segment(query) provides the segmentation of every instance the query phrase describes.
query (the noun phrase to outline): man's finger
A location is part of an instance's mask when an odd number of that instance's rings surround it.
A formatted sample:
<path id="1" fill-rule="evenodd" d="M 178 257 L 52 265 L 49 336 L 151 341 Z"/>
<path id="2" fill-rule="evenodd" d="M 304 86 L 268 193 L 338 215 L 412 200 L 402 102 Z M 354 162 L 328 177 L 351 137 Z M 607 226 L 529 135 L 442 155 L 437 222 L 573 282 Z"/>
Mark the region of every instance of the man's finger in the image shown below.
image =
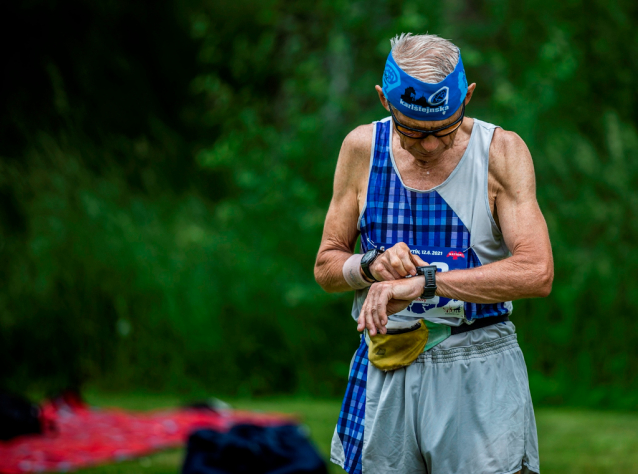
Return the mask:
<path id="1" fill-rule="evenodd" d="M 370 308 L 369 302 L 367 297 L 362 307 L 360 315 L 360 323 L 362 326 L 362 330 L 365 329 L 369 329 L 369 325 L 368 321 L 369 317 L 369 306 Z"/>
<path id="2" fill-rule="evenodd" d="M 390 281 L 395 280 L 400 278 L 397 272 L 393 269 L 391 265 L 386 266 L 383 262 L 379 262 L 377 267 L 376 265 L 374 270 L 373 275 L 380 277 L 378 280 L 383 281 Z"/>
<path id="3" fill-rule="evenodd" d="M 375 319 L 375 324 L 379 334 L 386 334 L 387 332 L 386 326 L 386 322 L 384 322 L 385 316 L 384 318 L 385 312 L 385 305 L 383 304 L 381 299 L 377 299 L 374 313 Z"/>
<path id="4" fill-rule="evenodd" d="M 366 298 L 362 307 L 358 320 L 358 331 L 362 331 L 367 328 L 368 324 L 368 319 L 370 303 L 369 298 Z M 371 287 L 369 294 L 374 292 L 374 287 Z"/>
<path id="5" fill-rule="evenodd" d="M 370 313 L 367 313 L 366 322 L 366 327 L 370 336 L 371 337 L 375 336 L 377 332 L 372 320 Z"/>
<path id="6" fill-rule="evenodd" d="M 379 322 L 380 333 L 385 334 L 387 331 L 385 324 L 381 323 L 382 320 L 385 319 L 386 311 L 386 306 L 382 299 L 379 299 L 376 306 L 376 315 Z"/>
<path id="7" fill-rule="evenodd" d="M 362 310 L 357 320 L 357 330 L 358 332 L 362 332 L 365 328 L 365 318 L 363 315 L 363 307 Z"/>
<path id="8" fill-rule="evenodd" d="M 412 254 L 408 251 L 409 252 L 402 252 L 400 255 L 403 267 L 406 271 L 406 275 L 408 274 L 412 275 L 416 275 L 416 267 L 414 263 L 412 258 Z"/>
<path id="9" fill-rule="evenodd" d="M 383 310 L 380 314 L 379 316 L 387 322 L 388 318 L 388 306 L 393 297 L 393 288 L 389 288 L 384 292 L 382 302 L 383 300 Z"/>
<path id="10" fill-rule="evenodd" d="M 381 325 L 380 324 L 378 319 L 378 315 L 376 303 L 373 301 L 370 307 L 370 309 L 371 321 L 376 334 L 377 332 L 378 334 Z"/>
<path id="11" fill-rule="evenodd" d="M 420 256 L 412 254 L 410 254 L 413 261 L 417 266 L 427 266 L 428 264 L 428 263 L 421 259 Z"/>
<path id="12" fill-rule="evenodd" d="M 385 334 L 386 332 L 385 326 L 381 323 L 381 319 L 379 316 L 379 312 L 377 306 L 381 295 L 383 291 L 383 285 L 378 285 L 374 290 L 371 296 L 369 293 L 370 301 L 370 311 L 377 334 Z"/>
<path id="13" fill-rule="evenodd" d="M 375 327 L 372 314 L 373 306 L 372 304 L 368 302 L 368 299 L 372 300 L 374 298 L 370 298 L 371 292 L 374 297 L 374 291 L 371 291 L 366 299 L 365 318 L 365 325 L 369 332 L 370 336 L 374 336 L 376 333 L 376 325 Z"/>
<path id="14" fill-rule="evenodd" d="M 391 253 L 388 257 L 390 263 L 393 269 L 398 273 L 399 277 L 405 277 L 410 271 L 404 267 L 404 262 L 400 256 L 395 253 Z"/>
<path id="15" fill-rule="evenodd" d="M 374 323 L 378 333 L 383 334 L 387 333 L 386 325 L 387 321 L 385 304 L 386 305 L 388 290 L 384 285 L 379 285 L 375 290 L 370 300 L 371 306 L 371 312 L 374 319 Z"/>

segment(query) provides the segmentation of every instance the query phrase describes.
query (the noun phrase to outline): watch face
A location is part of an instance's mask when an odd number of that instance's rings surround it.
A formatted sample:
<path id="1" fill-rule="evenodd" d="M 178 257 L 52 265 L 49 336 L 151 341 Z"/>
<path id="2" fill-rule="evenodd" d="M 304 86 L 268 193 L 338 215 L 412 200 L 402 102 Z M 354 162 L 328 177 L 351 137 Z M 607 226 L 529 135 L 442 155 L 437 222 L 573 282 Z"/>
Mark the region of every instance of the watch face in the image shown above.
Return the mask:
<path id="1" fill-rule="evenodd" d="M 371 263 L 372 263 L 379 253 L 380 252 L 376 249 L 372 249 L 367 252 L 366 252 L 362 258 L 361 263 L 362 266 L 367 266 Z"/>

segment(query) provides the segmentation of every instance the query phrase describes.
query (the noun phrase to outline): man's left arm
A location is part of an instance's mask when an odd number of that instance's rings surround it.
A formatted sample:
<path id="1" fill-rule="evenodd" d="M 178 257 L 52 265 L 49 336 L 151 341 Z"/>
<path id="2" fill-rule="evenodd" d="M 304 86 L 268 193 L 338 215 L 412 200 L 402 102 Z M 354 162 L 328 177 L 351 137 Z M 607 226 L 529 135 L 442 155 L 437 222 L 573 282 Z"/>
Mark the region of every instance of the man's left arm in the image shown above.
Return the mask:
<path id="1" fill-rule="evenodd" d="M 496 193 L 495 208 L 505 242 L 512 255 L 506 259 L 471 269 L 437 273 L 437 295 L 474 303 L 493 303 L 533 297 L 546 297 L 551 291 L 554 271 L 552 253 L 547 226 L 536 199 L 536 189 L 533 163 L 528 148 L 520 137 L 514 133 L 497 129 L 490 151 L 490 179 Z M 424 277 L 420 277 L 376 283 L 371 287 L 363 307 L 360 319 L 374 313 L 379 319 L 408 307 L 409 303 L 420 295 L 423 289 Z"/>
<path id="2" fill-rule="evenodd" d="M 512 255 L 506 259 L 469 270 L 448 272 L 437 274 L 437 295 L 477 303 L 492 303 L 532 297 L 546 297 L 551 291 L 554 273 L 552 252 L 546 223 L 536 199 L 536 186 L 532 158 L 526 145 L 516 133 L 496 129 L 490 152 L 490 180 L 496 194 L 495 208 L 505 242 Z"/>

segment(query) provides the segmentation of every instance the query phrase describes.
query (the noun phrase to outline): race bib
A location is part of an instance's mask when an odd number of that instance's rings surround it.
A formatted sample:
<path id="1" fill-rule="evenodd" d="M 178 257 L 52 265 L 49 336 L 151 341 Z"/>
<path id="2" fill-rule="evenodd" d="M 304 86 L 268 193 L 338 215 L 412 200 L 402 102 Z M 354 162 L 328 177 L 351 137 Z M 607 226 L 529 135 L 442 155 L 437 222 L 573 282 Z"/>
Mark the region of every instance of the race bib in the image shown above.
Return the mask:
<path id="1" fill-rule="evenodd" d="M 397 315 L 420 318 L 447 317 L 464 318 L 465 314 L 464 307 L 465 301 L 435 296 L 431 299 L 423 300 L 419 298 L 415 300 L 404 310 L 400 311 Z M 451 270 L 464 269 L 468 269 L 468 254 L 457 249 L 438 247 L 410 247 L 411 253 L 418 256 L 430 265 L 436 265 L 439 272 L 446 272 Z M 387 249 L 392 246 L 386 246 Z"/>

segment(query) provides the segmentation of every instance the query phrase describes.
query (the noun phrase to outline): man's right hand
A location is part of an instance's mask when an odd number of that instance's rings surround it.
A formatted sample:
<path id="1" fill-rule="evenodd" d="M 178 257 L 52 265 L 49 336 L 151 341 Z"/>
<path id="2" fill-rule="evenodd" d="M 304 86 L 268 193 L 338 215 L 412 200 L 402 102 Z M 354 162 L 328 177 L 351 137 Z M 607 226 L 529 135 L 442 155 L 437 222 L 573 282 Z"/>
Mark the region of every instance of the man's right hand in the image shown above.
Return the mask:
<path id="1" fill-rule="evenodd" d="M 369 267 L 370 271 L 377 281 L 388 281 L 401 279 L 409 275 L 416 276 L 416 267 L 428 265 L 420 257 L 411 253 L 409 248 L 406 243 L 401 242 L 396 244 L 379 255 Z"/>

